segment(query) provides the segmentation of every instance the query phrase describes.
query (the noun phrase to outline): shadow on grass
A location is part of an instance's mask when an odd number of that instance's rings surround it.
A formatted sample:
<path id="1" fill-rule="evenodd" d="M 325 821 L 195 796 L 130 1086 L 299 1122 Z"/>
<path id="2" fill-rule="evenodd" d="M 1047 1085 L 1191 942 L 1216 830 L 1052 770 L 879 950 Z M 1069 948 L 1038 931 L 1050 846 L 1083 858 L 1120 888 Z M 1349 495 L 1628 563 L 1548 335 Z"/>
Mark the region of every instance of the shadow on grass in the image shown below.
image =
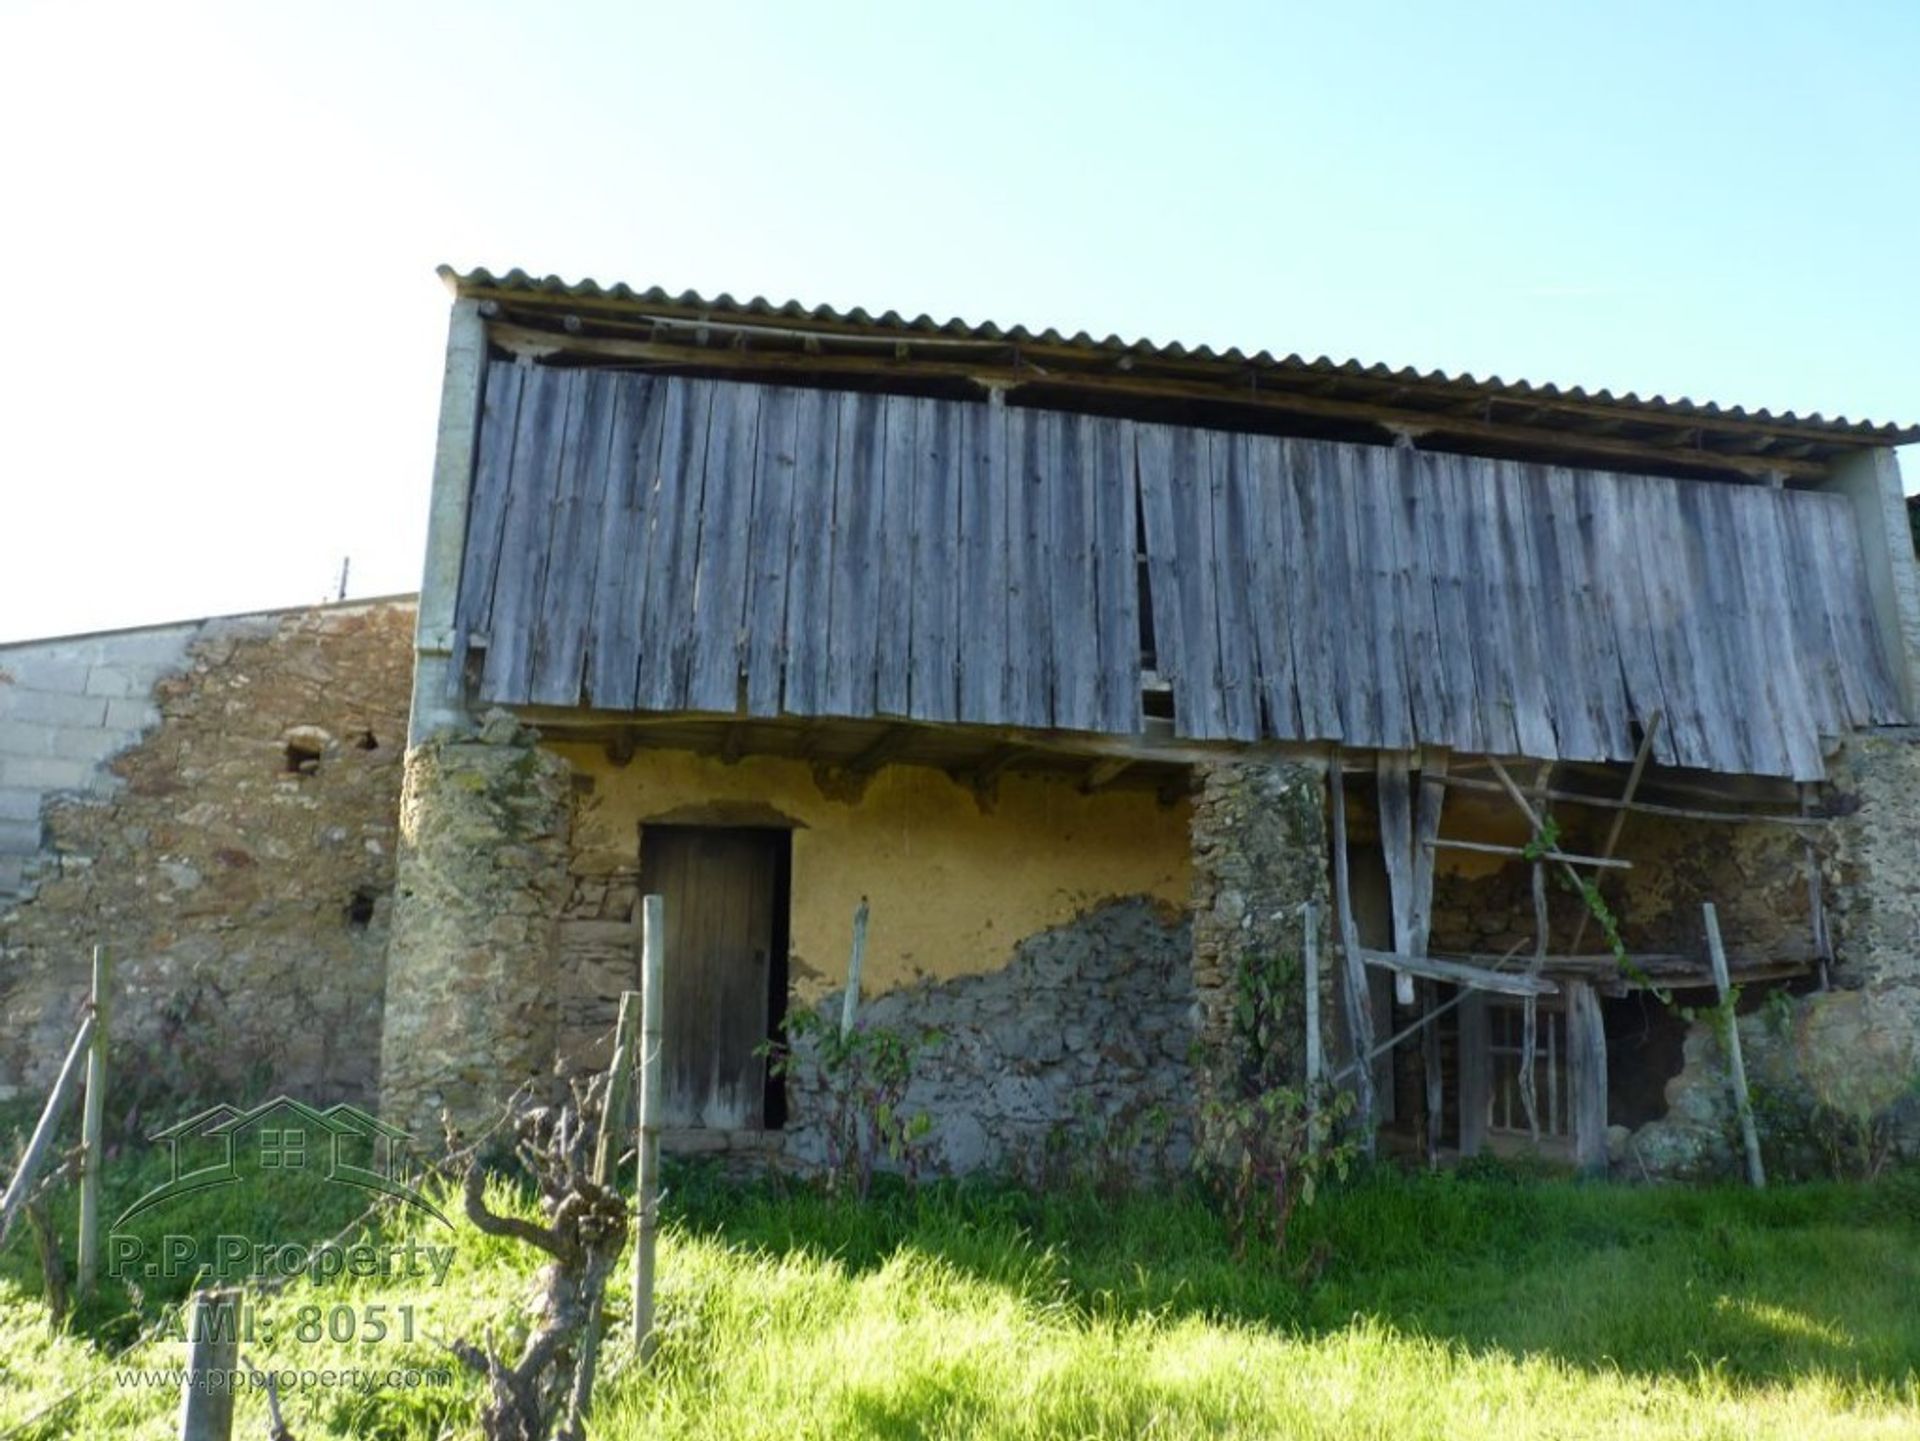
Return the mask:
<path id="1" fill-rule="evenodd" d="M 739 1251 L 829 1259 L 857 1276 L 903 1257 L 925 1257 L 1049 1308 L 1064 1300 L 1086 1319 L 1208 1317 L 1312 1338 L 1344 1332 L 1361 1319 L 1482 1354 L 1550 1357 L 1580 1369 L 1694 1379 L 1706 1371 L 1741 1389 L 1821 1376 L 1847 1389 L 1876 1385 L 1911 1397 L 1920 1380 L 1920 1172 L 1865 1186 L 1814 1184 L 1764 1192 L 1467 1179 L 1376 1171 L 1332 1192 L 1298 1215 L 1288 1254 L 1235 1257 L 1207 1200 L 1191 1190 L 1113 1198 L 1085 1192 L 1039 1194 L 1003 1183 L 944 1183 L 914 1191 L 883 1185 L 865 1207 L 829 1199 L 808 1188 L 771 1182 L 739 1187 L 696 1167 L 674 1172 L 665 1208 L 678 1225 Z"/>

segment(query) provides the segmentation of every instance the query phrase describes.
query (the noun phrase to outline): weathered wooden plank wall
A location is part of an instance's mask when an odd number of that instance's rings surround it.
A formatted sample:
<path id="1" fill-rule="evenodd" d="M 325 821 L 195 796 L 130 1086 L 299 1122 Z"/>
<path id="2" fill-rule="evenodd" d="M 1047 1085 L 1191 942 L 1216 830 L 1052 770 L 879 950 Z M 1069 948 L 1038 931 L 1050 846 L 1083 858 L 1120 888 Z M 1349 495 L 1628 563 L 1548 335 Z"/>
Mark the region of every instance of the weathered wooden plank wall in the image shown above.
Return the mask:
<path id="1" fill-rule="evenodd" d="M 1156 665 L 1173 690 L 1177 732 L 1201 740 L 1323 740 L 1399 750 L 1421 745 L 1550 759 L 1631 760 L 1637 721 L 1663 711 L 1655 756 L 1667 764 L 1810 779 L 1821 775 L 1821 736 L 1904 719 L 1877 633 L 1852 513 L 1840 497 L 1393 449 L 1236 434 L 981 404 L 501 363 L 489 367 L 455 645 L 484 648 L 475 699 L 491 703 L 917 719 L 1128 733 L 1141 728 L 1139 540 L 1144 535 Z"/>

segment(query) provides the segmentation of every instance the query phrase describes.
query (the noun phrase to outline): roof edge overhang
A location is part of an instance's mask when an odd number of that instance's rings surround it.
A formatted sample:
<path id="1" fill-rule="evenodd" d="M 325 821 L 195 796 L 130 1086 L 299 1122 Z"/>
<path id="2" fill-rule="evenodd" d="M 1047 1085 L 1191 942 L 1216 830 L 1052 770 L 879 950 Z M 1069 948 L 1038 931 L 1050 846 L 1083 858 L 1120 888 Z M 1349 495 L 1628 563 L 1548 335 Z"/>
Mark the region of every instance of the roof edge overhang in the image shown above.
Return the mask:
<path id="1" fill-rule="evenodd" d="M 1159 402 L 1237 407 L 1439 448 L 1574 460 L 1599 465 L 1801 484 L 1817 483 L 1848 454 L 1920 441 L 1920 425 L 1896 425 L 1676 400 L 1347 361 L 1093 336 L 864 311 L 632 287 L 440 266 L 438 274 L 457 297 L 478 300 L 497 332 L 530 353 L 763 373 L 823 383 L 956 384 L 1099 396 L 1104 404 Z"/>

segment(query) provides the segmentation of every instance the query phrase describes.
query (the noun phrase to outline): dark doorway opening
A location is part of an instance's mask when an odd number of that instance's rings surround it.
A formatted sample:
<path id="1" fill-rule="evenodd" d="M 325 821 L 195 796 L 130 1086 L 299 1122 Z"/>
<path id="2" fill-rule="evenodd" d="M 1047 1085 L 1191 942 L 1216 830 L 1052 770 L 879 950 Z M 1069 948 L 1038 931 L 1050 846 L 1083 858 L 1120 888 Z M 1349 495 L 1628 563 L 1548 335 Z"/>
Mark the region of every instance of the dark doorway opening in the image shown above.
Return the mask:
<path id="1" fill-rule="evenodd" d="M 785 1085 L 768 1071 L 763 1045 L 783 1032 L 788 981 L 791 833 L 781 828 L 647 825 L 641 831 L 641 892 L 662 895 L 666 920 L 663 1038 L 663 1124 L 670 1129 L 744 1130 L 782 1127 L 786 1118 Z"/>

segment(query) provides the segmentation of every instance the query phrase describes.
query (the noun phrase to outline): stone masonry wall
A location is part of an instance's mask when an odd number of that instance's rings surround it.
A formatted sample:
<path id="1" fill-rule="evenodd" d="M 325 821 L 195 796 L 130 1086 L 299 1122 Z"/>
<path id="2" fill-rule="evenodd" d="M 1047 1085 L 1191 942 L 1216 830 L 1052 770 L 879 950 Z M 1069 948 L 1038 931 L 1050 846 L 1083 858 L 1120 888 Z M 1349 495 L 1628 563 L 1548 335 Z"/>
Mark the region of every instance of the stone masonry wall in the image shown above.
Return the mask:
<path id="1" fill-rule="evenodd" d="M 522 1084 L 544 1085 L 553 1072 L 559 1030 L 555 946 L 559 916 L 570 892 L 568 861 L 572 806 L 571 768 L 503 710 L 486 716 L 475 736 L 431 736 L 408 754 L 401 802 L 397 902 L 389 950 L 381 1077 L 383 1116 L 425 1140 L 438 1137 L 441 1112 L 468 1128 L 494 1120 L 498 1106 Z"/>
<path id="2" fill-rule="evenodd" d="M 1830 768 L 1830 780 L 1847 813 L 1821 842 L 1834 955 L 1830 991 L 1777 997 L 1742 1014 L 1738 1023 L 1765 1148 L 1776 1166 L 1798 1173 L 1832 1164 L 1837 1141 L 1846 1164 L 1860 1165 L 1872 1154 L 1920 1157 L 1920 743 L 1906 738 L 1858 736 L 1849 740 Z M 1710 1026 L 1696 1024 L 1687 1037 L 1683 1071 L 1667 1084 L 1668 1116 L 1636 1132 L 1625 1146 L 1629 1168 L 1681 1175 L 1729 1174 L 1739 1157 L 1724 1049 Z"/>
<path id="3" fill-rule="evenodd" d="M 1101 1157 L 1138 1175 L 1183 1165 L 1190 1152 L 1193 1087 L 1191 1069 L 1193 994 L 1188 923 L 1176 910 L 1146 897 L 1135 897 L 1103 903 L 1070 922 L 1022 940 L 1007 967 L 990 973 L 896 989 L 862 1003 L 860 1023 L 912 1035 L 931 1027 L 941 1036 L 917 1055 L 903 1109 L 930 1117 L 926 1157 L 933 1170 L 947 1175 L 998 1169 L 1036 1176 Z M 800 1044 L 789 1083 L 790 1117 L 784 1140 L 787 1159 L 804 1168 L 826 1160 L 822 1088 L 816 1062 Z M 822 1012 L 837 1025 L 841 996 L 836 992 L 821 1003 Z"/>
<path id="4" fill-rule="evenodd" d="M 1201 786 L 1192 810 L 1193 892 L 1193 979 L 1196 1001 L 1195 1029 L 1208 1053 L 1223 1060 L 1231 1041 L 1235 978 L 1242 958 L 1252 953 L 1291 958 L 1296 976 L 1304 945 L 1302 902 L 1315 901 L 1319 917 L 1323 1037 L 1329 1058 L 1338 1053 L 1332 1041 L 1339 1031 L 1332 953 L 1325 771 L 1309 765 L 1221 763 L 1201 768 Z M 1298 993 L 1287 997 L 1287 1033 L 1304 1035 L 1304 1001 Z M 1289 1061 L 1292 1072 L 1304 1075 L 1304 1049 Z"/>
<path id="5" fill-rule="evenodd" d="M 242 1104 L 282 1088 L 316 1101 L 371 1100 L 378 1071 L 381 996 L 402 752 L 411 678 L 412 604 L 370 602 L 6 649 L 0 705 L 9 708 L 8 745 L 38 740 L 47 750 L 33 768 L 4 757 L 8 803 L 35 813 L 36 851 L 24 877 L 33 894 L 0 900 L 0 1099 L 38 1094 L 52 1079 L 86 993 L 90 946 L 103 942 L 115 956 L 112 1119 L 117 1125 L 213 1098 Z M 116 752 L 96 768 L 87 754 Z"/>

